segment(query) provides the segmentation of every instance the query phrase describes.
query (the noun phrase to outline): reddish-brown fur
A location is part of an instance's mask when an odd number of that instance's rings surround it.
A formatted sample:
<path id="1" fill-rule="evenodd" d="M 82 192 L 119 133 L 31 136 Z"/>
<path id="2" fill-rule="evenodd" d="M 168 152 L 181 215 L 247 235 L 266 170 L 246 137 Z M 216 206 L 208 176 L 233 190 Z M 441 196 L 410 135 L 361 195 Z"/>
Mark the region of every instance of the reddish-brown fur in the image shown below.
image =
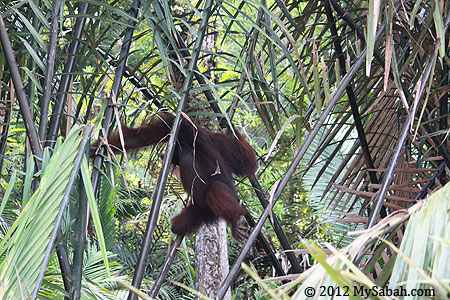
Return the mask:
<path id="1" fill-rule="evenodd" d="M 191 234 L 197 231 L 200 225 L 204 223 L 209 224 L 214 222 L 219 218 L 225 219 L 231 227 L 233 236 L 238 239 L 245 238 L 240 226 L 241 216 L 245 214 L 246 210 L 240 206 L 237 194 L 234 187 L 232 174 L 250 177 L 254 176 L 257 166 L 256 156 L 252 148 L 236 129 L 235 135 L 224 133 L 214 133 L 201 126 L 192 124 L 189 120 L 182 119 L 178 140 L 172 162 L 180 168 L 181 181 L 186 192 L 191 196 L 192 202 L 178 215 L 172 219 L 172 231 L 179 235 Z M 126 150 L 136 149 L 158 143 L 167 139 L 175 116 L 168 113 L 158 113 L 147 125 L 137 128 L 122 127 L 123 134 Z M 118 152 L 122 149 L 119 134 L 115 133 L 108 137 L 109 144 Z M 97 141 L 94 146 L 98 145 Z"/>

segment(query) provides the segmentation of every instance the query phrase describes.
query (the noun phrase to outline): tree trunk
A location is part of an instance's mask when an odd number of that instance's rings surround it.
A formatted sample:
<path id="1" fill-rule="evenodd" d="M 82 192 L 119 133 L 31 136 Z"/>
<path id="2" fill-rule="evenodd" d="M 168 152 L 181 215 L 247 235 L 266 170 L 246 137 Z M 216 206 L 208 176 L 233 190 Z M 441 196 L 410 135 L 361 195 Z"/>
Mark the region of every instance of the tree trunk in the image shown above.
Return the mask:
<path id="1" fill-rule="evenodd" d="M 226 223 L 223 219 L 216 223 L 218 224 L 208 225 L 202 225 L 196 235 L 195 249 L 196 249 L 195 269 L 196 279 L 196 290 L 205 295 L 211 298 L 214 298 L 229 270 L 226 233 Z M 224 299 L 229 300 L 231 299 L 231 293 L 229 289 Z"/>
<path id="2" fill-rule="evenodd" d="M 215 224 L 206 226 L 202 225 L 196 235 L 196 241 L 195 245 L 196 251 L 195 267 L 196 277 L 196 289 L 203 294 L 213 299 L 218 291 L 229 270 L 227 247 L 226 223 L 223 219 Z M 213 51 L 217 52 L 216 44 L 218 35 L 213 29 L 217 27 L 214 21 L 211 25 L 212 31 L 205 38 L 202 48 L 209 51 Z M 214 71 L 216 67 L 215 55 L 208 55 L 204 61 L 207 66 L 206 77 L 217 84 L 217 79 L 214 75 Z M 224 299 L 231 300 L 231 293 L 229 289 Z"/>

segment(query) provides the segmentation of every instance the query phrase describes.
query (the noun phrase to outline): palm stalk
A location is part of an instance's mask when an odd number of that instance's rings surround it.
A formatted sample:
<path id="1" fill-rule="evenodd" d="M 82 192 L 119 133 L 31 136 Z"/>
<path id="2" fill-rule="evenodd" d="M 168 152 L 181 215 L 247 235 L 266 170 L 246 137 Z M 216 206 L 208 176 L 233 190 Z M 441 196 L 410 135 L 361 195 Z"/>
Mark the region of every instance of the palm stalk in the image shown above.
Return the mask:
<path id="1" fill-rule="evenodd" d="M 237 273 L 246 255 L 269 215 L 271 210 L 283 191 L 303 156 L 330 112 L 342 95 L 345 89 L 354 77 L 364 61 L 365 57 L 366 49 L 361 53 L 359 58 L 342 80 L 337 89 L 333 92 L 327 105 L 313 129 L 297 152 L 291 165 L 276 188 L 271 204 L 267 206 L 243 247 L 240 254 L 233 265 L 228 275 L 224 281 L 217 295 L 217 299 L 222 299 L 231 284 L 234 277 Z M 379 30 L 376 36 L 377 41 L 384 29 L 382 26 Z"/>
<path id="2" fill-rule="evenodd" d="M 70 44 L 68 51 L 67 60 L 64 67 L 63 74 L 60 81 L 55 103 L 53 107 L 52 114 L 48 128 L 45 146 L 46 145 L 53 149 L 57 136 L 58 130 L 60 126 L 61 115 L 65 105 L 69 91 L 70 82 L 72 78 L 72 74 L 74 70 L 81 37 L 86 20 L 85 16 L 89 7 L 89 2 L 80 2 L 78 9 L 79 16 L 75 24 L 72 42 Z"/>
<path id="3" fill-rule="evenodd" d="M 40 165 L 39 158 L 42 158 L 42 147 L 37 131 L 35 127 L 33 118 L 31 114 L 31 110 L 27 98 L 14 55 L 9 39 L 5 24 L 3 19 L 0 14 L 0 41 L 2 45 L 6 58 L 10 71 L 12 80 L 14 84 L 22 115 L 33 154 L 35 155 L 35 162 L 39 169 Z"/>
<path id="4" fill-rule="evenodd" d="M 132 286 L 139 289 L 142 282 L 144 272 L 152 240 L 154 230 L 158 219 L 160 207 L 163 199 L 165 185 L 170 171 L 171 162 L 177 142 L 177 138 L 181 122 L 181 115 L 187 103 L 195 71 L 195 67 L 201 50 L 201 46 L 204 38 L 208 22 L 212 12 L 213 0 L 208 0 L 205 4 L 205 8 L 203 12 L 202 20 L 198 32 L 198 37 L 195 43 L 192 58 L 189 63 L 187 76 L 183 85 L 183 97 L 178 105 L 177 114 L 173 122 L 166 152 L 155 189 L 151 208 L 145 231 L 143 240 L 135 270 Z M 137 295 L 130 291 L 128 300 L 133 300 L 137 299 Z"/>
<path id="5" fill-rule="evenodd" d="M 61 0 L 54 0 L 53 2 L 51 22 L 49 38 L 49 42 L 47 58 L 47 67 L 45 72 L 44 81 L 44 90 L 41 103 L 39 131 L 39 138 L 44 141 L 46 133 L 50 100 L 53 84 L 53 79 L 55 62 L 56 54 L 56 48 L 58 31 L 59 17 L 61 4 Z"/>
<path id="6" fill-rule="evenodd" d="M 72 167 L 71 175 L 67 184 L 63 199 L 62 199 L 59 211 L 54 224 L 55 224 L 52 232 L 50 238 L 47 248 L 36 283 L 36 285 L 32 294 L 31 299 L 33 300 L 37 299 L 38 293 L 42 283 L 44 276 L 57 236 L 64 213 L 69 202 L 70 197 L 71 193 L 73 187 L 80 168 L 82 159 L 86 152 L 85 150 L 89 140 L 91 129 L 87 128 L 84 133 L 84 135 L 80 145 L 79 151 L 75 160 L 73 168 Z M 84 215 L 87 215 L 87 207 L 85 207 L 84 211 L 80 213 L 80 217 L 84 212 Z M 81 284 L 81 276 L 79 276 L 80 282 Z M 83 244 L 83 251 L 84 249 L 84 242 Z"/>

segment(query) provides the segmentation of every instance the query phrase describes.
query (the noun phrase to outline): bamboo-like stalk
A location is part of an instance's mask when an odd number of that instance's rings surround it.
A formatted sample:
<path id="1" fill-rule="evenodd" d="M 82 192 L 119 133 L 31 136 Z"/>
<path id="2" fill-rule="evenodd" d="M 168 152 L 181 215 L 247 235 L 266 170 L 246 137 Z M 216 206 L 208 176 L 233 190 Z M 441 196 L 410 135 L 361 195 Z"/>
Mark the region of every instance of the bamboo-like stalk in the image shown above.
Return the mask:
<path id="1" fill-rule="evenodd" d="M 295 273 L 301 273 L 302 269 L 295 253 L 291 251 L 292 247 L 287 237 L 284 232 L 282 227 L 276 215 L 272 211 L 272 217 L 270 220 L 272 223 L 273 228 L 282 248 L 285 252 L 286 256 L 291 264 L 292 270 Z M 259 182 L 255 176 L 249 179 L 262 206 L 265 210 L 269 205 L 269 203 L 266 198 L 262 188 L 259 183 Z M 265 238 L 258 237 L 261 241 L 261 239 L 265 240 Z"/>
<path id="2" fill-rule="evenodd" d="M 80 2 L 78 9 L 79 16 L 74 27 L 73 37 L 68 50 L 68 57 L 64 67 L 63 75 L 62 75 L 58 89 L 56 100 L 53 107 L 52 114 L 48 128 L 45 145 L 53 148 L 55 143 L 60 125 L 61 116 L 66 102 L 73 71 L 75 66 L 76 58 L 80 43 L 82 33 L 86 20 L 85 16 L 89 7 L 89 2 Z"/>
<path id="3" fill-rule="evenodd" d="M 61 79 L 55 104 L 49 126 L 47 136 L 48 140 L 44 143 L 47 146 L 53 147 L 57 137 L 57 133 L 60 124 L 61 114 L 67 98 L 67 93 L 72 75 L 70 74 L 73 70 L 75 63 L 75 56 L 78 51 L 79 43 L 86 18 L 84 16 L 77 19 L 74 30 L 74 38 L 69 47 L 68 58 L 63 71 L 64 74 Z M 57 248 L 57 253 L 60 266 L 66 291 L 69 292 L 71 285 L 69 279 L 71 274 L 70 265 L 68 261 L 68 256 L 63 246 L 60 243 Z M 84 2 L 80 3 L 78 11 L 79 15 L 86 15 L 90 3 Z M 52 76 L 47 68 L 47 72 L 46 76 L 50 77 L 50 86 Z M 40 134 L 45 133 L 45 128 L 40 127 Z M 46 87 L 48 93 L 51 93 L 51 87 Z M 41 121 L 48 118 L 46 116 L 41 116 Z M 62 234 L 58 234 L 58 237 L 62 237 Z M 49 109 L 47 104 L 45 109 Z M 49 51 L 53 51 L 50 47 Z M 37 137 L 37 132 L 35 128 L 36 134 Z"/>
<path id="4" fill-rule="evenodd" d="M 444 161 L 440 163 L 440 164 L 437 171 L 435 171 L 435 172 L 430 179 L 424 186 L 419 194 L 418 193 L 414 199 L 415 201 L 420 200 L 425 198 L 428 193 L 432 188 L 434 185 L 435 181 L 441 177 L 445 170 L 446 164 Z"/>
<path id="5" fill-rule="evenodd" d="M 273 217 L 273 227 L 282 247 L 286 252 L 287 257 L 291 264 L 294 272 L 298 273 L 301 272 L 301 268 L 297 258 L 294 253 L 291 252 L 292 248 L 276 216 Z M 267 206 L 267 201 L 260 185 L 256 177 L 249 179 L 255 191 L 257 196 L 264 208 Z M 205 89 L 204 92 L 206 98 L 207 98 L 211 108 L 216 114 L 223 114 L 215 101 L 210 89 Z M 177 40 L 181 49 L 181 52 L 184 57 L 190 57 L 188 50 L 182 50 L 187 48 L 179 32 L 177 30 Z M 195 76 L 200 85 L 206 85 L 205 77 L 199 71 L 197 66 L 195 66 Z M 244 74 L 240 79 L 238 87 L 237 95 L 240 94 L 243 88 L 246 76 Z M 226 119 L 219 117 L 219 124 L 222 129 L 230 129 Z M 256 37 L 259 31 L 254 30 L 252 34 L 253 37 L 250 49 L 254 49 L 256 42 Z M 265 249 L 268 256 L 271 257 L 274 255 L 273 250 L 269 247 Z M 257 237 L 263 245 L 268 244 L 263 235 Z M 235 105 L 231 106 L 229 120 L 233 119 Z M 258 22 L 262 19 L 263 15 L 262 10 L 258 14 Z M 251 51 L 250 50 L 247 56 L 245 65 L 247 66 Z M 274 266 L 278 273 L 281 272 L 276 263 Z M 234 96 L 233 103 L 235 104 L 238 97 Z M 159 9 L 163 9 L 161 5 Z"/>
<path id="6" fill-rule="evenodd" d="M 357 133 L 364 159 L 368 168 L 371 169 L 375 168 L 373 162 L 368 144 L 366 137 L 365 131 L 361 119 L 361 117 L 358 106 L 356 97 L 351 83 L 346 88 L 346 92 L 348 97 Z M 342 72 L 342 74 L 346 75 L 346 69 L 343 51 L 342 50 L 339 36 L 337 30 L 336 26 L 336 22 L 331 10 L 330 4 L 328 0 L 323 1 L 328 22 L 332 35 L 336 53 Z M 371 183 L 376 184 L 379 182 L 375 171 L 369 171 L 368 173 Z M 384 217 L 388 214 L 385 205 L 381 209 L 381 216 Z"/>
<path id="7" fill-rule="evenodd" d="M 300 273 L 302 269 L 295 254 L 291 250 L 292 248 L 288 239 L 287 238 L 277 217 L 273 214 L 273 218 L 271 219 L 274 230 L 286 255 L 292 266 L 292 270 L 296 273 Z M 257 177 L 249 178 L 249 179 L 261 204 L 265 209 L 268 205 L 268 201 L 267 201 L 262 188 L 259 183 Z M 229 120 L 231 121 L 233 118 L 238 97 L 238 96 L 242 91 L 246 77 L 245 73 L 240 79 L 237 92 L 232 102 L 233 103 L 229 111 Z M 249 49 L 244 66 L 247 65 L 255 47 L 257 39 L 258 31 L 254 30 L 252 34 L 252 43 Z M 221 129 L 230 129 L 228 124 L 225 119 L 221 118 L 219 121 Z M 258 11 L 257 23 L 261 22 L 264 15 L 262 10 Z M 274 254 L 271 248 L 264 247 L 267 254 L 272 258 Z M 264 236 L 258 234 L 258 238 L 264 246 L 267 242 Z M 211 108 L 215 113 L 220 114 L 221 112 L 219 108 L 211 105 Z M 272 260 L 273 265 L 278 274 L 282 271 L 278 269 L 278 264 Z"/>
<path id="8" fill-rule="evenodd" d="M 382 206 L 388 190 L 389 185 L 391 184 L 399 158 L 403 150 L 403 146 L 409 133 L 410 126 L 414 116 L 413 117 L 414 112 L 412 111 L 407 114 L 406 120 L 404 122 L 403 127 L 395 147 L 394 153 L 386 170 L 384 174 L 383 180 L 377 197 L 375 201 L 375 204 L 372 210 L 365 228 L 370 228 L 375 225 Z M 425 69 L 421 82 L 421 88 L 418 92 L 417 98 L 420 99 L 424 92 L 428 82 L 433 65 L 434 59 L 436 52 L 434 52 L 431 56 L 429 61 Z"/>
<path id="9" fill-rule="evenodd" d="M 409 113 L 403 127 L 395 149 L 393 157 L 392 157 L 387 170 L 383 179 L 382 185 L 379 191 L 378 197 L 375 201 L 375 205 L 373 209 L 366 225 L 366 229 L 372 227 L 376 222 L 378 218 L 378 214 L 380 210 L 393 176 L 395 168 L 398 162 L 398 158 L 405 142 L 409 129 L 409 127 L 413 119 L 410 112 Z M 435 53 L 434 53 L 424 71 L 420 92 L 418 90 L 418 98 L 421 98 L 425 89 L 426 84 L 429 79 Z M 446 148 L 441 146 L 438 149 L 441 153 L 447 165 L 449 165 L 450 157 Z M 444 30 L 447 30 L 450 20 L 450 14 L 448 14 L 445 23 Z M 403 84 L 402 87 L 403 91 L 408 98 L 411 96 L 409 92 Z M 436 136 L 431 138 L 439 145 L 441 143 Z M 432 132 L 427 126 L 424 126 L 427 131 Z M 442 43 L 446 41 L 438 41 Z"/>
<path id="10" fill-rule="evenodd" d="M 72 285 L 69 294 L 71 300 L 78 300 L 81 298 L 81 294 L 83 266 L 83 258 L 86 245 L 86 234 L 87 224 L 89 216 L 88 207 L 88 201 L 87 196 L 85 190 L 85 184 L 80 176 L 79 192 L 78 207 L 77 219 L 76 224 L 76 232 L 74 236 L 74 248 L 72 268 Z"/>
<path id="11" fill-rule="evenodd" d="M 177 249 L 180 245 L 184 237 L 185 236 L 179 235 L 176 239 L 174 244 L 172 248 L 168 254 L 161 270 L 158 276 L 155 280 L 149 295 L 153 298 L 156 299 L 157 296 L 161 287 L 164 282 L 164 280 L 176 255 Z"/>
<path id="12" fill-rule="evenodd" d="M 347 24 L 351 28 L 355 31 L 358 37 L 363 41 L 365 41 L 364 35 L 360 27 L 356 25 L 356 24 L 345 12 L 339 5 L 335 0 L 329 0 L 335 10 L 340 16 Z M 448 166 L 450 163 L 450 154 L 446 148 L 442 146 L 441 142 L 437 136 L 433 136 L 432 139 L 437 145 L 441 145 L 438 150 L 443 157 Z M 375 59 L 381 64 L 379 65 L 384 65 L 384 59 L 382 55 L 375 49 L 374 54 Z M 403 81 L 401 81 L 401 87 L 402 91 L 408 100 L 411 96 L 411 95 Z M 433 132 L 432 128 L 428 125 L 424 125 L 425 129 L 429 132 Z M 448 28 L 449 19 L 447 15 L 447 19 L 445 23 L 445 28 Z M 392 72 L 389 72 L 389 76 L 393 79 L 393 75 Z M 398 2 L 396 6 L 394 9 L 398 8 Z M 368 222 L 371 220 L 369 217 Z M 366 224 L 367 227 L 369 223 Z"/>
<path id="13" fill-rule="evenodd" d="M 297 273 L 301 273 L 301 268 L 297 258 L 295 254 L 291 252 L 292 248 L 279 222 L 277 217 L 273 214 L 272 222 L 273 220 L 273 228 L 279 240 L 282 247 L 286 252 L 286 255 L 292 266 L 292 270 Z M 268 204 L 263 191 L 256 177 L 250 178 L 249 179 L 262 206 L 266 208 Z M 229 112 L 229 117 L 230 121 L 233 119 L 235 108 L 236 101 L 238 97 L 236 95 L 234 101 L 233 99 L 233 104 Z M 241 93 L 245 80 L 245 76 L 241 76 L 238 87 L 237 95 Z M 223 119 L 218 120 L 222 129 L 230 129 L 228 123 Z M 254 49 L 256 42 L 256 36 L 258 32 L 256 29 L 252 35 L 254 37 L 250 49 Z M 263 244 L 267 243 L 264 236 L 260 235 L 259 234 L 258 238 Z M 273 254 L 272 248 L 268 248 L 266 252 L 270 258 Z M 212 110 L 216 113 L 220 114 L 221 110 L 211 105 Z M 258 19 L 262 18 L 263 14 L 259 12 Z M 248 58 L 251 55 L 247 55 L 246 64 L 248 63 Z M 273 265 L 277 270 L 277 263 Z"/>
<path id="14" fill-rule="evenodd" d="M 130 69 L 125 66 L 124 72 L 123 76 L 129 80 L 131 84 L 133 84 L 135 88 L 141 92 L 147 100 L 152 100 L 155 105 L 159 108 L 163 106 L 163 103 L 148 86 L 141 82 L 141 79 L 137 77 L 132 73 Z M 97 50 L 103 57 L 108 64 L 115 68 L 118 68 L 118 63 L 111 54 L 107 53 L 100 48 L 97 48 Z M 131 15 L 135 18 L 137 17 L 137 13 L 135 17 L 134 10 Z"/>
<path id="15" fill-rule="evenodd" d="M 42 283 L 44 276 L 53 248 L 55 242 L 57 238 L 57 234 L 66 208 L 69 202 L 72 189 L 79 171 L 81 164 L 83 156 L 86 152 L 85 150 L 89 140 L 91 130 L 90 126 L 85 130 L 83 138 L 80 145 L 79 151 L 74 162 L 71 174 L 65 190 L 64 196 L 62 200 L 58 214 L 55 220 L 55 224 L 52 232 L 50 238 L 38 277 L 36 281 L 36 285 L 31 298 L 33 300 L 37 299 L 38 293 Z M 84 249 L 84 243 L 83 245 L 83 251 Z"/>
<path id="16" fill-rule="evenodd" d="M 294 253 L 290 252 L 292 248 L 276 216 L 274 214 L 274 230 L 284 250 L 287 251 L 286 254 L 293 268 L 293 271 L 297 273 L 301 271 L 300 265 Z M 263 235 L 258 235 L 258 239 L 276 271 L 280 276 L 285 273 L 282 268 L 267 240 Z M 214 97 L 209 89 L 205 89 L 204 94 L 211 108 L 216 114 L 221 115 L 222 112 L 217 104 L 214 100 Z M 265 207 L 264 203 L 267 203 L 263 192 L 256 178 L 252 178 L 250 181 L 263 207 Z M 187 47 L 178 31 L 176 31 L 178 45 L 180 49 L 179 49 L 184 58 L 190 57 L 189 51 L 185 50 Z M 206 85 L 205 75 L 204 77 L 196 65 L 195 68 L 195 77 L 200 85 Z M 223 129 L 230 129 L 229 125 L 226 119 L 218 116 L 219 126 Z M 245 76 L 241 76 L 238 87 L 237 95 L 241 92 L 245 81 Z M 247 215 L 246 218 L 250 226 L 254 226 L 256 224 L 251 215 Z M 231 109 L 231 115 L 229 118 L 231 122 L 233 117 L 234 109 Z M 159 3 L 159 9 L 164 10 L 158 1 L 157 6 Z M 259 32 L 255 30 L 252 35 L 254 36 Z M 262 19 L 262 13 L 260 13 L 258 19 Z M 236 102 L 237 97 L 236 96 L 232 103 Z M 254 43 L 252 43 L 253 47 L 254 48 Z M 252 39 L 256 41 L 256 38 Z"/>
<path id="17" fill-rule="evenodd" d="M 186 58 L 190 56 L 190 54 L 184 41 L 177 29 L 175 33 L 177 36 L 177 41 L 179 44 L 180 51 L 184 58 Z M 212 93 L 209 89 L 205 89 L 203 92 L 211 107 L 215 109 L 220 112 L 220 108 L 216 102 L 214 97 Z M 194 74 L 195 78 L 200 85 L 207 85 L 207 83 L 204 76 L 203 76 L 201 72 L 198 68 L 198 66 L 194 66 Z"/>
<path id="18" fill-rule="evenodd" d="M 150 293 L 150 297 L 156 297 L 158 294 L 166 275 L 175 255 L 174 247 L 167 257 L 163 267 L 157 277 Z M 268 256 L 278 276 L 283 276 L 285 273 L 279 261 L 276 257 L 268 242 L 264 236 L 261 233 L 258 238 L 264 250 Z M 275 215 L 274 220 L 278 226 L 274 226 L 274 229 L 277 235 L 281 236 L 280 241 L 286 251 L 292 249 Z M 207 89 L 203 91 L 210 104 L 212 110 L 219 115 L 222 114 L 219 107 L 215 101 L 210 90 Z M 185 59 L 190 56 L 189 52 L 185 50 L 186 46 L 178 31 L 176 31 L 178 46 L 182 49 L 179 49 Z M 287 253 L 288 258 L 293 266 L 294 272 L 300 272 L 301 268 L 294 253 L 288 252 Z M 255 188 L 255 189 L 262 204 L 264 200 L 267 204 L 267 202 L 260 186 L 256 178 L 253 178 L 252 185 L 256 183 L 259 188 Z M 206 85 L 205 77 L 199 71 L 197 66 L 195 66 L 195 76 L 200 85 Z M 223 129 L 229 129 L 229 126 L 225 118 L 218 117 L 220 127 Z M 249 225 L 253 227 L 256 223 L 249 213 L 245 216 Z M 158 7 L 163 10 L 162 6 Z M 242 77 L 241 80 L 243 84 Z"/>
<path id="19" fill-rule="evenodd" d="M 0 134 L 1 134 L 0 143 L 0 174 L 2 174 L 2 172 L 7 143 L 9 134 L 11 120 L 12 112 L 12 104 L 10 104 L 8 109 L 5 110 L 5 116 L 4 121 L 5 125 L 4 125 Z M 7 103 L 12 103 L 11 99 L 10 101 L 7 101 Z"/>
<path id="20" fill-rule="evenodd" d="M 286 253 L 286 255 L 292 266 L 292 270 L 296 273 L 300 273 L 302 269 L 295 254 L 291 252 L 292 248 L 277 218 L 273 213 L 273 218 L 271 219 L 273 227 L 282 247 Z M 259 183 L 257 177 L 249 178 L 249 179 L 262 206 L 266 208 L 268 204 L 262 188 Z M 246 76 L 244 74 L 240 79 L 236 96 L 234 97 L 232 106 L 229 112 L 229 121 L 233 119 L 235 110 L 235 106 L 237 99 L 243 88 Z M 225 121 L 227 119 L 219 118 L 220 128 L 230 130 L 229 124 Z M 258 32 L 256 29 L 252 34 L 253 38 L 250 48 L 251 49 L 255 49 L 256 39 Z M 274 253 L 270 247 L 264 247 L 265 250 L 269 257 L 273 257 Z M 263 245 L 268 243 L 263 235 L 258 235 L 258 238 Z M 215 113 L 220 114 L 221 112 L 219 108 L 211 105 L 211 108 Z M 274 268 L 277 270 L 277 274 L 281 272 L 278 267 L 278 264 L 272 260 Z M 247 65 L 252 52 L 252 50 L 250 50 L 247 56 L 245 65 Z M 260 20 L 263 15 L 261 10 L 258 15 L 258 20 Z"/>
<path id="21" fill-rule="evenodd" d="M 262 233 L 260 233 L 257 238 L 263 249 L 266 252 L 268 259 L 272 265 L 278 277 L 279 276 L 283 276 L 286 274 L 285 273 L 281 264 L 279 260 L 276 256 L 269 242 L 266 238 Z M 247 209 L 247 214 L 244 216 L 249 226 L 252 227 L 256 226 L 256 222 L 255 221 L 248 210 Z M 295 253 L 294 256 L 295 258 Z"/>
<path id="22" fill-rule="evenodd" d="M 364 42 L 365 44 L 365 36 L 362 29 L 349 17 L 348 13 L 344 11 L 340 5 L 335 1 L 337 0 L 325 0 L 325 2 L 329 1 L 331 4 L 333 8 L 349 27 L 354 30 L 358 38 Z M 385 62 L 384 63 L 384 58 L 377 49 L 374 49 L 374 56 L 375 58 L 381 66 L 384 66 Z M 397 10 L 399 3 L 398 2 L 393 10 Z M 390 72 L 390 76 L 392 76 L 392 72 Z"/>
<path id="23" fill-rule="evenodd" d="M 373 162 L 365 135 L 364 128 L 362 124 L 356 97 L 351 83 L 346 87 L 346 91 L 349 100 L 352 113 L 358 136 L 360 143 L 361 149 L 366 162 L 368 168 L 372 169 L 375 168 Z M 335 19 L 332 13 L 330 5 L 328 0 L 323 1 L 328 22 L 333 39 L 335 49 L 343 75 L 347 74 L 346 73 L 346 69 L 343 51 L 342 50 L 340 41 L 336 26 Z M 372 183 L 376 184 L 378 183 L 378 179 L 374 171 L 369 171 L 369 176 Z"/>
<path id="24" fill-rule="evenodd" d="M 23 117 L 28 139 L 29 139 L 32 151 L 35 156 L 35 162 L 36 166 L 40 169 L 40 163 L 37 158 L 42 158 L 42 152 L 43 152 L 39 137 L 36 129 L 34 125 L 34 121 L 31 112 L 29 104 L 20 75 L 11 44 L 7 33 L 5 24 L 3 19 L 0 14 L 0 41 L 2 45 L 8 66 L 9 66 L 11 77 L 14 84 L 15 89 L 17 98 L 18 99 L 22 116 Z"/>
<path id="25" fill-rule="evenodd" d="M 119 55 L 119 62 L 116 71 L 112 87 L 110 98 L 108 101 L 108 105 L 105 112 L 102 125 L 103 131 L 101 132 L 101 136 L 108 136 L 108 135 L 113 124 L 113 119 L 114 107 L 122 80 L 126 66 L 127 59 L 130 48 L 135 26 L 135 21 L 132 19 L 136 19 L 140 5 L 140 0 L 134 0 L 130 14 L 133 18 L 128 21 L 129 26 L 126 29 L 123 41 L 123 45 Z M 92 182 L 95 193 L 98 187 L 101 166 L 103 163 L 103 158 L 106 149 L 102 146 L 98 153 L 95 157 L 93 165 L 94 166 L 92 174 Z"/>
<path id="26" fill-rule="evenodd" d="M 440 130 L 444 130 L 448 128 L 448 121 L 447 117 L 442 117 L 444 116 L 448 113 L 450 97 L 450 92 L 447 92 L 440 100 L 440 105 L 439 111 L 441 118 L 439 122 Z M 449 63 L 444 63 L 442 75 L 443 79 L 441 83 L 441 86 L 450 85 L 450 68 L 448 64 Z M 446 44 L 446 49 L 449 49 L 449 46 L 450 42 L 448 38 L 445 42 Z M 443 143 L 446 144 L 446 142 Z"/>
<path id="27" fill-rule="evenodd" d="M 58 261 L 60 267 L 65 291 L 68 293 L 70 292 L 72 284 L 71 283 L 72 273 L 71 268 L 68 257 L 63 238 L 63 235 L 61 229 L 57 232 L 57 241 L 59 241 L 56 250 Z M 64 300 L 69 300 L 69 298 L 65 296 Z"/>
<path id="28" fill-rule="evenodd" d="M 162 168 L 159 175 L 157 184 L 155 188 L 153 200 L 149 217 L 146 225 L 146 229 L 143 240 L 140 252 L 136 266 L 132 283 L 133 286 L 139 289 L 141 285 L 148 255 L 152 240 L 154 229 L 158 220 L 159 212 L 162 201 L 165 186 L 170 170 L 171 161 L 175 150 L 181 119 L 181 113 L 185 108 L 189 95 L 198 59 L 209 19 L 212 13 L 213 0 L 208 0 L 205 4 L 205 8 L 202 17 L 202 21 L 198 33 L 198 37 L 195 43 L 192 58 L 189 63 L 187 76 L 183 85 L 183 97 L 180 102 L 177 109 L 177 114 L 174 120 L 171 131 L 165 156 L 163 161 Z M 136 300 L 138 296 L 130 291 L 128 300 Z"/>
<path id="29" fill-rule="evenodd" d="M 44 78 L 44 89 L 41 103 L 40 112 L 39 136 L 42 142 L 45 138 L 47 126 L 51 92 L 52 90 L 55 60 L 56 54 L 56 49 L 58 30 L 60 10 L 61 4 L 61 0 L 54 0 L 52 8 L 51 23 L 49 35 L 49 41 L 47 59 L 47 65 Z"/>
<path id="30" fill-rule="evenodd" d="M 217 299 L 221 299 L 225 296 L 226 291 L 231 284 L 234 277 L 237 273 L 246 255 L 268 217 L 272 208 L 281 195 L 288 182 L 294 173 L 296 168 L 323 124 L 331 111 L 342 95 L 346 87 L 354 77 L 364 61 L 366 53 L 366 48 L 360 54 L 359 58 L 348 72 L 343 78 L 337 88 L 330 97 L 330 99 L 320 117 L 312 130 L 296 154 L 292 163 L 277 187 L 272 200 L 269 206 L 267 206 L 250 235 L 239 255 L 222 285 L 216 297 Z M 381 35 L 385 26 L 381 26 L 377 33 L 375 40 L 377 41 Z"/>

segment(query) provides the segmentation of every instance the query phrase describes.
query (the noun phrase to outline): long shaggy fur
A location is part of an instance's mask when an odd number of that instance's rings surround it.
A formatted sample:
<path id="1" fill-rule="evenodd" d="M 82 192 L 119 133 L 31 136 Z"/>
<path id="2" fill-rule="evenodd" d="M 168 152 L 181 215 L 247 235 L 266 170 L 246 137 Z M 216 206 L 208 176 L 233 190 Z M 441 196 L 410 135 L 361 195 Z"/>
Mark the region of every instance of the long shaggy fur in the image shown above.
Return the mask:
<path id="1" fill-rule="evenodd" d="M 241 216 L 246 214 L 246 210 L 241 206 L 234 185 L 232 175 L 253 177 L 257 167 L 257 160 L 253 149 L 237 130 L 234 130 L 236 135 L 225 133 L 214 133 L 201 126 L 194 124 L 189 120 L 183 119 L 180 126 L 180 130 L 172 163 L 179 166 L 181 181 L 186 192 L 191 196 L 192 202 L 178 215 L 172 219 L 172 231 L 179 235 L 188 235 L 196 232 L 203 223 L 209 224 L 214 222 L 219 218 L 225 219 L 231 227 L 233 236 L 241 240 L 244 236 L 240 222 Z M 128 150 L 137 149 L 158 143 L 166 141 L 170 132 L 174 116 L 168 113 L 158 113 L 144 126 L 136 128 L 122 127 L 124 146 L 121 142 L 118 132 L 108 136 L 108 143 L 116 153 L 123 149 Z M 98 147 L 98 140 L 92 147 Z"/>

